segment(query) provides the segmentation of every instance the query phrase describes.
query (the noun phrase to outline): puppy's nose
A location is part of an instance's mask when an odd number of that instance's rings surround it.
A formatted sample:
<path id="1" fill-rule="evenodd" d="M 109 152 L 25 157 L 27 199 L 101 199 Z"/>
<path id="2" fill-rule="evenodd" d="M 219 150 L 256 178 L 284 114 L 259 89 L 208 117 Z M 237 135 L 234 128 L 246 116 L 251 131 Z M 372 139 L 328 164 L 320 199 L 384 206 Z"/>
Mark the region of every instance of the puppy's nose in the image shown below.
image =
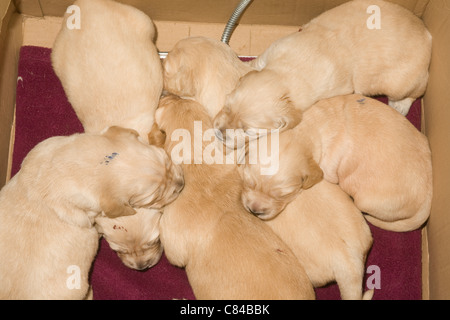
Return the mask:
<path id="1" fill-rule="evenodd" d="M 135 267 L 136 270 L 140 271 L 144 271 L 148 269 L 149 267 L 147 262 L 138 262 Z"/>
<path id="2" fill-rule="evenodd" d="M 141 271 L 145 271 L 150 268 L 154 266 L 158 261 L 158 259 L 152 259 L 154 258 L 144 261 L 140 261 L 136 263 L 135 268 L 136 270 Z"/>

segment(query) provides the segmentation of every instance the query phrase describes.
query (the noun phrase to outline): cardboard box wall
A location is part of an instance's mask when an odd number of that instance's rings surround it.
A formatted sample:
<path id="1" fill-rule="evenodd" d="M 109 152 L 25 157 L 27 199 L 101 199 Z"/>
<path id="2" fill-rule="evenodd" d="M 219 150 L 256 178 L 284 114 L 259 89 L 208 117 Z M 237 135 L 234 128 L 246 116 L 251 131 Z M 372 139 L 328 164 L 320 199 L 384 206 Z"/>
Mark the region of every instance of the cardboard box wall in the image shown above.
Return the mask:
<path id="1" fill-rule="evenodd" d="M 429 85 L 423 100 L 423 131 L 429 139 L 432 151 L 434 182 L 434 195 L 430 221 L 424 230 L 423 245 L 423 299 L 450 299 L 450 199 L 448 189 L 450 182 L 450 80 L 450 0 L 391 0 L 407 8 L 423 19 L 433 36 L 433 51 Z M 9 178 L 14 137 L 14 112 L 18 57 L 21 45 L 31 45 L 51 47 L 61 24 L 61 18 L 68 6 L 72 4 L 74 0 L 0 0 L 0 188 L 6 183 Z M 296 31 L 302 25 L 321 13 L 347 1 L 345 0 L 254 0 L 245 13 L 231 39 L 230 45 L 239 55 L 259 55 L 275 39 Z M 157 46 L 160 51 L 169 51 L 178 40 L 190 36 L 201 35 L 220 39 L 225 25 L 239 0 L 123 0 L 119 1 L 135 6 L 146 13 L 154 20 L 158 30 Z"/>

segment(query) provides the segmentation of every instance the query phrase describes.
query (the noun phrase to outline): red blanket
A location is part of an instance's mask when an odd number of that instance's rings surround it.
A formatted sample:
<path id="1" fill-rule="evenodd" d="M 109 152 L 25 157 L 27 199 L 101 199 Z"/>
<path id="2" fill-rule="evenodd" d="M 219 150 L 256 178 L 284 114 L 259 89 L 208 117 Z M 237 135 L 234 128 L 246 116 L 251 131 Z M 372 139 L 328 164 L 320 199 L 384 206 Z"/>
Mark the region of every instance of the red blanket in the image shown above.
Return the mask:
<path id="1" fill-rule="evenodd" d="M 28 46 L 21 49 L 19 62 L 16 104 L 16 127 L 12 171 L 12 176 L 17 172 L 24 157 L 40 141 L 55 135 L 67 135 L 84 131 L 69 103 L 59 80 L 52 69 L 50 61 L 51 49 Z M 144 272 L 134 271 L 124 266 L 105 240 L 100 240 L 100 248 L 92 269 L 91 280 L 94 292 L 94 299 L 102 300 L 111 299 L 156 299 L 160 300 L 175 299 L 195 299 L 189 284 L 184 270 L 170 265 L 164 256 L 156 266 Z M 421 231 L 402 233 L 394 233 L 371 226 L 374 244 L 368 258 L 365 283 L 375 288 L 374 300 L 396 299 L 421 300 Z M 316 289 L 317 299 L 340 299 L 338 286 L 333 284 L 325 288 Z M 421 104 L 419 99 L 412 107 L 407 118 L 420 130 Z M 384 98 L 380 98 L 384 102 L 388 101 Z"/>

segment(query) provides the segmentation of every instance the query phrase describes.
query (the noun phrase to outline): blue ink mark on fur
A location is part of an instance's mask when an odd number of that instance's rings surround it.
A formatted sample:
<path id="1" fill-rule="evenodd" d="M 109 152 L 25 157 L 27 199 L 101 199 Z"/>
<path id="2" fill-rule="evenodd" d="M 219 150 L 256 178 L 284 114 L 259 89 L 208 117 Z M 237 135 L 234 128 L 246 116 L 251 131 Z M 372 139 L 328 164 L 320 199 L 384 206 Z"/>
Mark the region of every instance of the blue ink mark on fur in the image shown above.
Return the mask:
<path id="1" fill-rule="evenodd" d="M 358 103 L 364 105 L 366 100 L 366 98 L 362 98 L 364 99 L 357 100 Z"/>
<path id="2" fill-rule="evenodd" d="M 103 161 L 99 164 L 102 164 L 109 165 L 110 162 L 116 158 L 116 157 L 120 154 L 115 152 L 110 155 L 105 156 Z"/>

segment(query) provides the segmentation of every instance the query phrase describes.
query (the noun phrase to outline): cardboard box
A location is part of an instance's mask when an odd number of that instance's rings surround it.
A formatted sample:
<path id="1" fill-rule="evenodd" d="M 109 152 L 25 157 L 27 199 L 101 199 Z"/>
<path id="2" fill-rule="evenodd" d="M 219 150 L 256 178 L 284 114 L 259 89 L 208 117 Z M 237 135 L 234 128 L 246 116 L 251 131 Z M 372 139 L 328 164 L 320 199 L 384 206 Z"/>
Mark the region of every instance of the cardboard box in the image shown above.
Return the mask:
<path id="1" fill-rule="evenodd" d="M 450 200 L 447 187 L 450 183 L 450 109 L 447 105 L 450 100 L 450 11 L 450 0 L 391 0 L 404 6 L 423 19 L 433 36 L 433 51 L 429 87 L 423 99 L 423 131 L 429 139 L 432 151 L 434 176 L 434 195 L 431 216 L 423 235 L 423 299 L 450 299 L 450 293 Z M 9 180 L 14 131 L 15 96 L 19 50 L 22 45 L 31 45 L 51 47 L 60 26 L 62 15 L 73 0 L 0 0 L 0 188 Z M 259 0 L 253 2 L 244 15 L 230 42 L 231 47 L 240 55 L 258 55 L 274 40 L 297 30 L 300 26 L 322 12 L 345 2 L 346 0 Z M 159 35 L 157 45 L 160 51 L 169 51 L 178 40 L 189 36 L 202 35 L 219 39 L 227 21 L 240 0 L 120 0 L 144 11 L 155 21 Z"/>

